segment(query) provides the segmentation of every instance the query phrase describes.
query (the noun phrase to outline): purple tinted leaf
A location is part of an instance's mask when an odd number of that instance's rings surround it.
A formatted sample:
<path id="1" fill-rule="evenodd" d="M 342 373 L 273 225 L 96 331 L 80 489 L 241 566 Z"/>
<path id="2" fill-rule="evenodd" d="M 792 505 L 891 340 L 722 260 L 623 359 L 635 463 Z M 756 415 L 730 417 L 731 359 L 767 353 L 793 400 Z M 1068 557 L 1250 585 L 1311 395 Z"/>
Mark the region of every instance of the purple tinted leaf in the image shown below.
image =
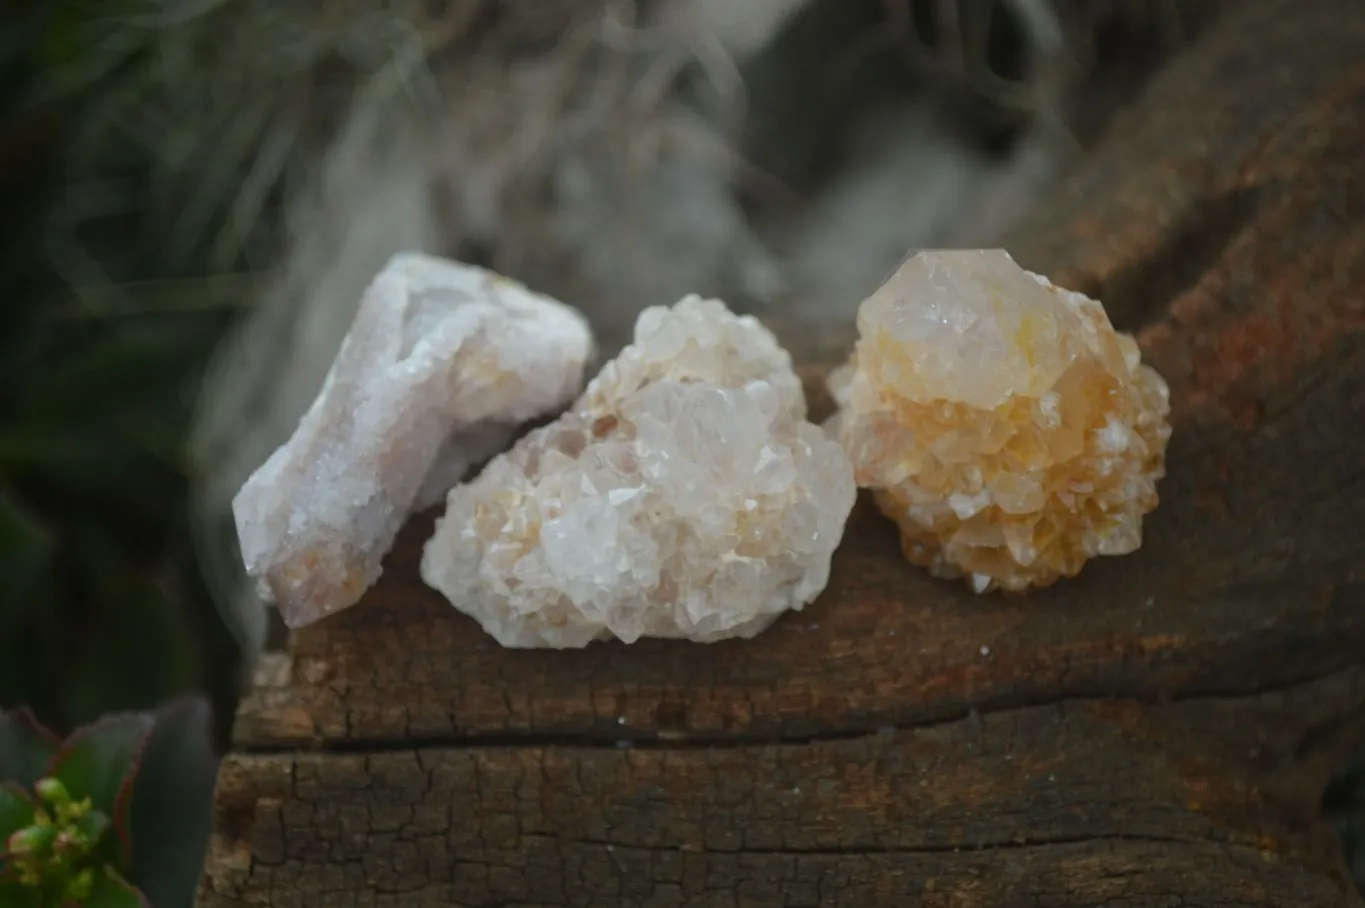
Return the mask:
<path id="1" fill-rule="evenodd" d="M 217 776 L 218 758 L 213 749 L 212 709 L 204 698 L 186 698 L 170 702 L 154 714 L 157 723 L 144 751 L 141 770 L 134 786 L 131 817 L 132 855 L 129 877 L 157 908 L 175 908 L 192 905 L 201 873 L 211 827 L 213 791 Z"/>
<path id="2" fill-rule="evenodd" d="M 153 719 L 150 715 L 129 713 L 108 716 L 75 731 L 51 760 L 45 774 L 62 780 L 74 800 L 90 797 L 94 807 L 110 817 L 122 847 L 120 866 L 126 866 L 130 856 L 128 829 L 128 813 L 134 779 L 138 772 L 143 750 L 153 726 Z"/>
<path id="3" fill-rule="evenodd" d="M 41 775 L 61 743 L 60 738 L 42 725 L 27 707 L 0 713 L 0 781 L 11 781 L 25 788 L 31 788 Z"/>
<path id="4" fill-rule="evenodd" d="M 30 795 L 16 784 L 10 782 L 0 783 L 0 851 L 4 850 L 4 842 L 16 831 L 32 824 L 35 814 L 35 805 Z"/>
<path id="5" fill-rule="evenodd" d="M 142 893 L 107 867 L 104 873 L 97 875 L 91 894 L 79 903 L 78 908 L 152 908 L 151 904 Z"/>

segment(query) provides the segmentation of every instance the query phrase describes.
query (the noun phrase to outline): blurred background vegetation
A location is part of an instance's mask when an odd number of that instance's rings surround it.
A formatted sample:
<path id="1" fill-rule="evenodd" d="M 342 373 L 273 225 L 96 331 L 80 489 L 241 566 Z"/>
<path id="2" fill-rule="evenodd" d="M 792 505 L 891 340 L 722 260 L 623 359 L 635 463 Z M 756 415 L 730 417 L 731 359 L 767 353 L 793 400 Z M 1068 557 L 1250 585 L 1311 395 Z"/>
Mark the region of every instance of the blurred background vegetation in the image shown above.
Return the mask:
<path id="1" fill-rule="evenodd" d="M 149 64 L 143 0 L 7 4 L 0 27 L 0 194 L 4 207 L 1 268 L 9 290 L 0 318 L 0 600 L 0 705 L 29 704 L 45 723 L 64 732 L 109 711 L 150 707 L 184 691 L 210 691 L 222 733 L 234 706 L 238 655 L 199 579 L 188 522 L 186 440 L 200 372 L 232 315 L 235 294 L 217 294 L 202 249 L 185 248 L 173 259 L 153 229 L 158 161 L 150 149 L 114 128 L 119 110 L 138 89 L 139 71 Z M 173 145 L 175 124 L 168 122 L 165 148 Z"/>

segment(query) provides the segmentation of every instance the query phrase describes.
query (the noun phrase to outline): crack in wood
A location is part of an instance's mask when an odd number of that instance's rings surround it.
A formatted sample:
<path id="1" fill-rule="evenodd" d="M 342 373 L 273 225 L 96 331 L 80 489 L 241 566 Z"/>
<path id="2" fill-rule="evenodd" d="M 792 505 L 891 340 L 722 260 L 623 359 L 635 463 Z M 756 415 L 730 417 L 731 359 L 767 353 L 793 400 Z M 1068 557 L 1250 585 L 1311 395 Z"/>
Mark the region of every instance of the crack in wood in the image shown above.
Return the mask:
<path id="1" fill-rule="evenodd" d="M 1284 682 L 1168 692 L 1154 692 L 1140 688 L 1099 691 L 1074 690 L 1063 696 L 1009 697 L 980 701 L 948 710 L 930 712 L 918 717 L 884 722 L 829 728 L 813 733 L 794 735 L 757 733 L 693 734 L 666 731 L 655 733 L 624 727 L 611 736 L 589 730 L 548 733 L 532 731 L 521 732 L 369 737 L 321 740 L 304 747 L 304 752 L 351 754 L 402 752 L 441 749 L 539 748 L 552 747 L 597 750 L 645 749 L 652 750 L 680 750 L 729 749 L 770 746 L 798 746 L 882 736 L 893 733 L 918 731 L 1041 707 L 1122 702 L 1153 706 L 1164 706 L 1197 702 L 1227 702 L 1248 701 L 1271 694 L 1289 693 L 1304 684 L 1331 678 L 1342 670 L 1337 666 L 1334 671 L 1309 675 Z M 278 754 L 299 752 L 299 743 L 245 743 L 236 749 L 242 754 Z"/>

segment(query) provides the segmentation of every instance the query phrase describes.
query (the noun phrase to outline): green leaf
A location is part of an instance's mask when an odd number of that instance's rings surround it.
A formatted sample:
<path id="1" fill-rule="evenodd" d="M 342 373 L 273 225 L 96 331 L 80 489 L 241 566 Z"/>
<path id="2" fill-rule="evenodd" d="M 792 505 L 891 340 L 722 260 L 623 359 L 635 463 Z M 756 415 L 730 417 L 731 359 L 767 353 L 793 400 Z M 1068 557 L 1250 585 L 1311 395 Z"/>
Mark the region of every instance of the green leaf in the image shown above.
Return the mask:
<path id="1" fill-rule="evenodd" d="M 130 856 L 130 843 L 128 837 L 128 811 L 133 782 L 139 770 L 142 753 L 153 726 L 153 718 L 145 714 L 124 713 L 108 716 L 75 731 L 53 758 L 46 773 L 63 781 L 74 800 L 90 797 L 94 807 L 111 817 L 122 846 L 122 861 L 126 864 Z"/>
<path id="2" fill-rule="evenodd" d="M 103 874 L 97 875 L 93 890 L 89 896 L 80 903 L 80 908 L 152 908 L 151 903 L 136 888 L 120 877 L 112 869 L 106 868 Z"/>
<path id="3" fill-rule="evenodd" d="M 61 743 L 57 736 L 41 725 L 27 707 L 0 714 L 0 780 L 13 782 L 24 788 L 31 788 L 40 777 Z"/>
<path id="4" fill-rule="evenodd" d="M 185 698 L 171 702 L 155 713 L 156 725 L 144 752 L 141 770 L 134 786 L 132 801 L 132 858 L 129 877 L 157 908 L 189 908 L 193 903 L 211 830 L 213 789 L 217 778 L 218 759 L 213 748 L 213 712 L 205 698 Z"/>
<path id="5" fill-rule="evenodd" d="M 4 842 L 15 832 L 32 824 L 35 814 L 36 806 L 31 796 L 23 788 L 12 782 L 0 783 L 0 843 Z"/>

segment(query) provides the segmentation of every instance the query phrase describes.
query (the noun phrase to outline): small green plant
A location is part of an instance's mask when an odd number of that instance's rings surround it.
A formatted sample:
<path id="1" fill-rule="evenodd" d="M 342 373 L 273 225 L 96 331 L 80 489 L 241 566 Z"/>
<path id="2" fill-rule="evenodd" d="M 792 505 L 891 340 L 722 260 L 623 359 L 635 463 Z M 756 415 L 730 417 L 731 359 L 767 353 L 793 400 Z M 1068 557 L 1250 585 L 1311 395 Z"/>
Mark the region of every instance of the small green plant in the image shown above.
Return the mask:
<path id="1" fill-rule="evenodd" d="M 183 698 L 151 713 L 116 713 L 76 730 L 65 742 L 41 725 L 26 708 L 0 715 L 0 907 L 11 908 L 187 908 L 192 903 L 208 835 L 212 791 L 218 765 L 211 743 L 211 715 L 205 700 Z"/>

